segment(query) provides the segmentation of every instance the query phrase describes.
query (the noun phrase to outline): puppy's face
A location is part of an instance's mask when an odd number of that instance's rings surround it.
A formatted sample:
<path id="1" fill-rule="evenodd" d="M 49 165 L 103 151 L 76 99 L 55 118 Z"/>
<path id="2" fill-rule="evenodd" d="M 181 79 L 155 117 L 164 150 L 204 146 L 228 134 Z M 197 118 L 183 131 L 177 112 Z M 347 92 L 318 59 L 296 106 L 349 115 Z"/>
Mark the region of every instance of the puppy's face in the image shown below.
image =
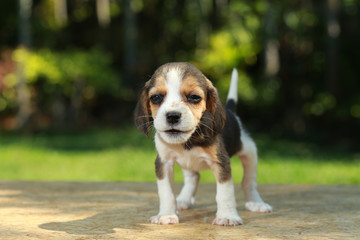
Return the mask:
<path id="1" fill-rule="evenodd" d="M 216 109 L 222 107 L 216 91 L 211 82 L 193 65 L 186 63 L 170 63 L 164 65 L 157 69 L 152 77 L 146 84 L 135 112 L 135 122 L 139 130 L 147 135 L 149 126 L 151 125 L 151 117 L 153 120 L 153 124 L 160 138 L 166 142 L 172 144 L 181 144 L 186 142 L 193 134 L 201 122 L 205 111 L 209 110 L 213 118 L 216 113 Z M 208 127 L 214 129 L 215 117 L 213 123 Z"/>

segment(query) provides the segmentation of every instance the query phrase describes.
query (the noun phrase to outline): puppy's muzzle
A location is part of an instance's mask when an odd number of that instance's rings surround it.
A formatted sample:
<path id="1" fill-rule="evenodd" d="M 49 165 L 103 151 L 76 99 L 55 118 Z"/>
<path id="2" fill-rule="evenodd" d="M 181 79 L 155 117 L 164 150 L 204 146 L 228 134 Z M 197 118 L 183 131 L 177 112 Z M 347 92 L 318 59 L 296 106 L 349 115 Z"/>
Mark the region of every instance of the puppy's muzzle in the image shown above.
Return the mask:
<path id="1" fill-rule="evenodd" d="M 181 117 L 181 113 L 177 112 L 168 112 L 166 115 L 166 120 L 168 124 L 173 126 L 174 125 L 178 124 L 180 121 Z"/>

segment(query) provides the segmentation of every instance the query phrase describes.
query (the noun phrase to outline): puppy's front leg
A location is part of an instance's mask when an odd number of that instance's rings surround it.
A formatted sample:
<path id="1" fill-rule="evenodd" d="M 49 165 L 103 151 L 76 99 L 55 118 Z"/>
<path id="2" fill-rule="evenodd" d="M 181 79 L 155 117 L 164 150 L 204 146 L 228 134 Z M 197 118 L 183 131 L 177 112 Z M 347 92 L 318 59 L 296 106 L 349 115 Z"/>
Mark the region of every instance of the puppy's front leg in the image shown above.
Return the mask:
<path id="1" fill-rule="evenodd" d="M 217 211 L 215 220 L 213 222 L 214 225 L 231 226 L 240 225 L 244 223 L 237 212 L 233 180 L 232 179 L 231 175 L 230 162 L 226 163 L 216 163 L 211 167 L 213 171 L 216 178 L 217 184 L 217 191 L 216 195 L 217 207 Z"/>
<path id="2" fill-rule="evenodd" d="M 174 163 L 171 159 L 164 162 L 163 163 L 158 155 L 155 163 L 156 168 L 157 184 L 160 203 L 160 209 L 158 215 L 151 217 L 151 223 L 156 224 L 175 224 L 180 222 L 176 213 L 176 203 L 175 196 L 173 192 L 173 171 Z"/>

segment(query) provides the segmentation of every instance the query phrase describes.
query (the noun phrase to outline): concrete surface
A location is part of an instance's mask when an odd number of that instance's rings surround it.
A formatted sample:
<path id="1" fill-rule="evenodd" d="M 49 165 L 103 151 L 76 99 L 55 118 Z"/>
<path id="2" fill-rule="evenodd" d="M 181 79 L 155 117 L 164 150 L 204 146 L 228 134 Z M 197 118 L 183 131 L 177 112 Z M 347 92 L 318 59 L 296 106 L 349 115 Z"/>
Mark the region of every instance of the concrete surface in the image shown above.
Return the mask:
<path id="1" fill-rule="evenodd" d="M 180 212 L 180 224 L 167 226 L 149 224 L 149 217 L 157 214 L 158 208 L 157 192 L 155 183 L 71 182 L 16 182 L 0 181 L 0 239 L 8 240 L 15 239 L 144 239 L 360 239 L 360 186 L 274 185 L 261 185 L 259 189 L 264 199 L 274 207 L 274 212 L 269 214 L 252 213 L 244 209 L 244 202 L 242 192 L 239 185 L 235 186 L 239 213 L 246 224 L 236 227 L 223 227 L 210 225 L 216 213 L 215 190 L 215 184 L 200 184 L 196 204 L 192 209 Z M 182 185 L 176 185 L 177 193 Z"/>

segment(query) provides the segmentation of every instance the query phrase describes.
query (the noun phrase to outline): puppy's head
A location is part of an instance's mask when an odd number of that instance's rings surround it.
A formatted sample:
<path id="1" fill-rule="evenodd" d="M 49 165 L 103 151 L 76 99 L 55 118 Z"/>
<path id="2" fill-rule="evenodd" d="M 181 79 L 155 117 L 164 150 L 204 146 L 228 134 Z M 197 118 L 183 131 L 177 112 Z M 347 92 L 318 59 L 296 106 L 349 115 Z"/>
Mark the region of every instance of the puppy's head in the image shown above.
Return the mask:
<path id="1" fill-rule="evenodd" d="M 205 127 L 210 129 L 214 136 L 221 131 L 225 122 L 225 112 L 218 95 L 217 91 L 209 80 L 194 66 L 188 63 L 168 63 L 158 68 L 143 89 L 135 111 L 135 124 L 139 130 L 148 136 L 150 126 L 154 126 L 159 137 L 166 142 L 172 144 L 181 144 L 186 142 L 193 134 L 199 125 L 206 124 Z M 211 119 L 203 119 L 210 115 Z M 205 115 L 206 110 L 210 113 Z"/>

